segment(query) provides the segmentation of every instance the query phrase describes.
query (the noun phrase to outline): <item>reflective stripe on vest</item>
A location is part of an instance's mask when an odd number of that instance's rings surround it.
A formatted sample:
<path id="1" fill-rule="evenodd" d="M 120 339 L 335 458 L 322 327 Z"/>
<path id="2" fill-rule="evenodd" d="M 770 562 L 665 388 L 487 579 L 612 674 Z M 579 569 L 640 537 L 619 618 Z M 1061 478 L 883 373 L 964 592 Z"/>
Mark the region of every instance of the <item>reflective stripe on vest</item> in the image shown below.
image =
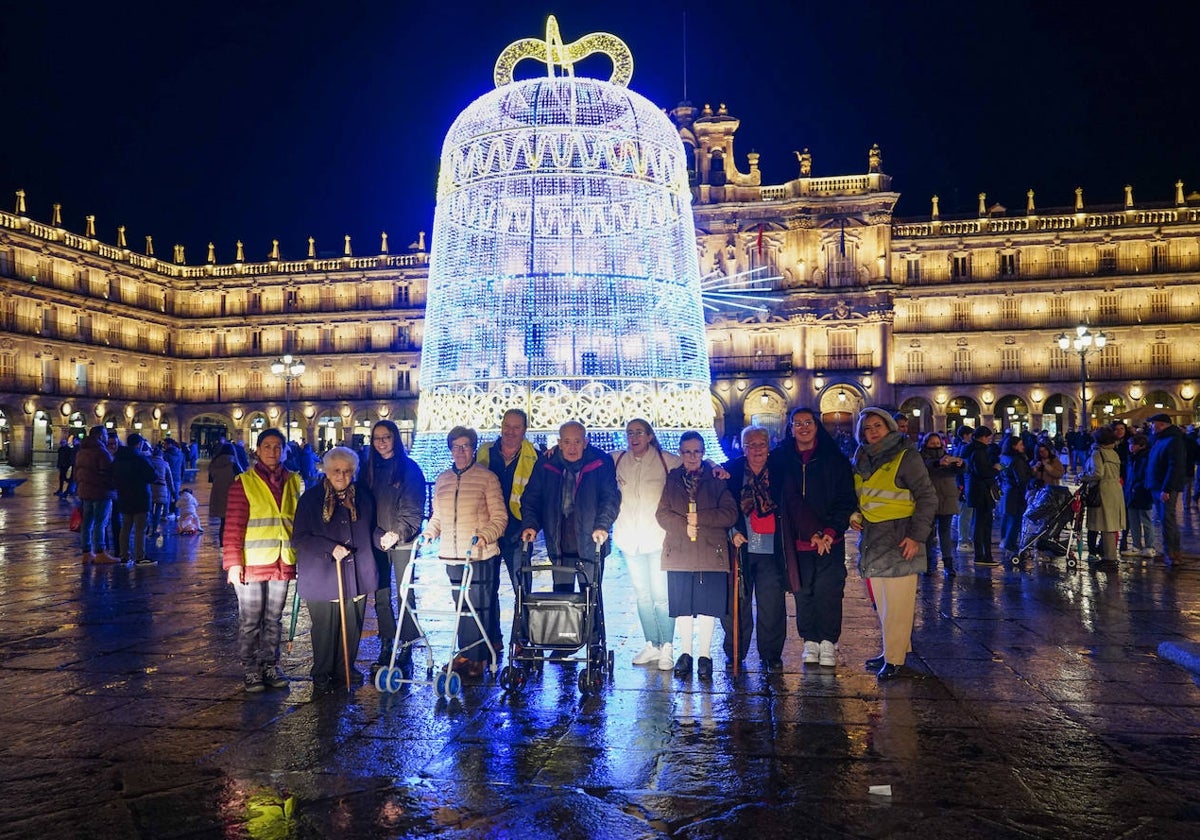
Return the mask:
<path id="1" fill-rule="evenodd" d="M 273 565 L 280 558 L 286 565 L 296 565 L 295 552 L 291 543 L 293 521 L 300 492 L 300 479 L 297 473 L 291 473 L 283 486 L 282 505 L 277 505 L 270 488 L 253 468 L 238 475 L 237 480 L 241 482 L 249 504 L 249 512 L 244 543 L 245 562 L 247 566 Z"/>
<path id="2" fill-rule="evenodd" d="M 860 511 L 866 520 L 875 523 L 906 518 L 912 516 L 915 511 L 915 502 L 910 491 L 899 487 L 896 482 L 896 477 L 904 452 L 882 466 L 865 480 L 859 475 L 855 474 L 855 486 L 858 494 Z"/>

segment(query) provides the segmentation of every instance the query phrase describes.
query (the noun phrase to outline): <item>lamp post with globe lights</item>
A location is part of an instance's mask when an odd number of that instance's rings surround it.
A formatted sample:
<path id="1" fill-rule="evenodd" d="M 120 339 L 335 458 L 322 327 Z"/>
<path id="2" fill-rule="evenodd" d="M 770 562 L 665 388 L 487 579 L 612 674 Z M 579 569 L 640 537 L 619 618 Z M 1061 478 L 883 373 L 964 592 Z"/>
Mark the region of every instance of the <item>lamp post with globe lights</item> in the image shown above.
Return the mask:
<path id="1" fill-rule="evenodd" d="M 1090 426 L 1087 410 L 1087 356 L 1091 353 L 1101 351 L 1107 342 L 1108 336 L 1102 331 L 1093 334 L 1086 325 L 1080 324 L 1075 329 L 1075 336 L 1073 337 L 1064 332 L 1055 339 L 1059 348 L 1064 351 L 1074 350 L 1080 357 L 1081 405 L 1079 426 L 1086 431 L 1085 423 Z"/>
<path id="2" fill-rule="evenodd" d="M 270 367 L 272 373 L 283 378 L 285 382 L 285 394 L 286 438 L 291 443 L 291 415 L 290 392 L 292 381 L 298 379 L 305 371 L 305 364 L 301 359 L 294 357 L 290 354 L 286 354 L 273 362 Z"/>

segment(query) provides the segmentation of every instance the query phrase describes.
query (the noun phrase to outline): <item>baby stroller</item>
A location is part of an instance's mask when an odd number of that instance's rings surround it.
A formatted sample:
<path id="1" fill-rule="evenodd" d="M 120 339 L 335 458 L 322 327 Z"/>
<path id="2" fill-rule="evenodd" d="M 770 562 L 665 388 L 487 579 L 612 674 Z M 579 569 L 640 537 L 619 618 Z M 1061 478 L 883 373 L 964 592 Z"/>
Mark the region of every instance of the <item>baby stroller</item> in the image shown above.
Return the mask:
<path id="1" fill-rule="evenodd" d="M 1080 492 L 1072 493 L 1069 488 L 1058 486 L 1046 486 L 1034 492 L 1022 520 L 1021 544 L 1019 552 L 1013 559 L 1014 564 L 1023 559 L 1036 558 L 1039 551 L 1056 556 L 1066 556 L 1069 568 L 1078 562 L 1072 543 L 1080 513 L 1083 509 Z M 1065 541 L 1058 538 L 1063 528 L 1071 523 L 1072 529 Z"/>
<path id="2" fill-rule="evenodd" d="M 601 564 L 579 561 L 574 566 L 533 564 L 531 541 L 524 545 L 516 576 L 517 584 L 514 607 L 514 625 L 510 640 L 509 664 L 502 669 L 499 676 L 500 685 L 504 690 L 520 691 L 526 684 L 530 670 L 543 668 L 545 654 L 560 662 L 583 662 L 585 666 L 578 679 L 579 689 L 585 696 L 601 688 L 606 674 L 612 675 L 614 653 L 607 650 L 603 612 Z M 579 583 L 579 592 L 534 591 L 534 573 L 545 575 L 548 571 L 573 574 Z M 582 649 L 583 658 L 571 656 Z"/>

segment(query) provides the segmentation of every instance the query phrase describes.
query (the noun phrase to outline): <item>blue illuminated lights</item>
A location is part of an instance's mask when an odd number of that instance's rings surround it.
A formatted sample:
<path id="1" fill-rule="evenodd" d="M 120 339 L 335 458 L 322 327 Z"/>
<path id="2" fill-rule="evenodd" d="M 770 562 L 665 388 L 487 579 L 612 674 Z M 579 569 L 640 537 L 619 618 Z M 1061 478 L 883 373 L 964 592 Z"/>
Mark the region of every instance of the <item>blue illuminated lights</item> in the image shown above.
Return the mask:
<path id="1" fill-rule="evenodd" d="M 686 152 L 676 130 L 662 110 L 621 84 L 568 74 L 503 83 L 468 106 L 451 126 L 443 146 L 430 260 L 415 458 L 433 472 L 446 466 L 445 434 L 457 424 L 474 426 L 485 440 L 497 433 L 503 410 L 514 406 L 528 412 L 532 440 L 553 440 L 562 422 L 579 419 L 602 449 L 624 446 L 623 426 L 635 416 L 651 421 L 665 447 L 674 447 L 683 430 L 702 431 L 710 454 L 718 454 Z M 606 35 L 604 52 L 619 52 L 620 40 Z M 560 45 L 544 54 L 561 56 L 567 49 Z"/>

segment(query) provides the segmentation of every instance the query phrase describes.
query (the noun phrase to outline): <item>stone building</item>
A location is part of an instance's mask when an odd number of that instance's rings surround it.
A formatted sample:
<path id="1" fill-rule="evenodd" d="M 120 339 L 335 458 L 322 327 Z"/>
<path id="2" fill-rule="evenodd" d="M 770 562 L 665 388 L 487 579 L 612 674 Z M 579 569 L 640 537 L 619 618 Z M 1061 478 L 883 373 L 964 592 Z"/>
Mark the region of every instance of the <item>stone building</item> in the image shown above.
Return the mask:
<path id="1" fill-rule="evenodd" d="M 788 407 L 815 406 L 831 428 L 848 429 L 858 408 L 870 403 L 899 406 L 922 431 L 978 422 L 1059 430 L 1079 424 L 1081 380 L 1085 376 L 1088 422 L 1165 409 L 1190 422 L 1196 409 L 1200 324 L 1200 197 L 1175 184 L 1173 200 L 1160 204 L 1138 203 L 1130 186 L 1116 206 L 1090 206 L 1077 190 L 1073 208 L 1039 210 L 1031 190 L 1023 212 L 1012 212 L 980 195 L 978 213 L 968 218 L 942 217 L 935 196 L 928 219 L 894 220 L 897 199 L 877 145 L 869 148 L 864 174 L 818 177 L 810 150 L 797 151 L 797 178 L 763 187 L 755 152 L 739 170 L 733 142 L 740 122 L 725 109 L 680 105 L 671 112 L 694 159 L 692 182 L 701 274 L 727 291 L 743 289 L 752 309 L 715 302 L 707 327 L 717 433 L 729 440 L 750 421 L 779 430 Z M 0 440 L 12 465 L 24 466 L 67 433 L 101 421 L 122 435 L 135 430 L 207 443 L 221 433 L 248 439 L 258 427 L 291 423 L 291 437 L 319 444 L 362 436 L 379 417 L 391 417 L 407 436 L 415 424 L 428 254 L 423 234 L 403 255 L 390 254 L 385 234 L 374 256 L 355 256 L 348 236 L 338 257 L 319 256 L 311 239 L 304 259 L 282 259 L 278 242 L 248 259 L 240 241 L 230 262 L 219 262 L 212 244 L 202 263 L 189 265 L 179 245 L 167 261 L 155 255 L 152 241 L 132 250 L 121 227 L 113 245 L 99 241 L 92 216 L 79 234 L 66 230 L 57 204 L 46 221 L 33 220 L 19 191 L 12 212 L 0 212 Z M 286 353 L 304 360 L 304 371 L 294 378 L 272 373 L 272 364 Z M 1106 341 L 1063 351 L 1082 324 Z"/>

